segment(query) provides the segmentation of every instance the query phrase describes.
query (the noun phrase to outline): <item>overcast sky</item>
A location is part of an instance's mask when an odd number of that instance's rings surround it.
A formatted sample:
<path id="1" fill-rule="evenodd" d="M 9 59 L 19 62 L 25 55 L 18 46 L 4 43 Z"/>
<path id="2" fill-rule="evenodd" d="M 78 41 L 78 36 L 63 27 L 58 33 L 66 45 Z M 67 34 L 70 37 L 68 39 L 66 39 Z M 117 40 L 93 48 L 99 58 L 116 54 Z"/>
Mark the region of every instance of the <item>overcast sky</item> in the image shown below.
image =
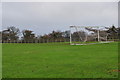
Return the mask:
<path id="1" fill-rule="evenodd" d="M 32 30 L 37 34 L 43 34 L 51 32 L 53 30 L 62 30 L 60 31 L 68 30 L 70 25 L 83 26 L 110 26 L 113 24 L 116 26 L 118 26 L 118 7 L 117 2 L 74 2 L 76 3 L 70 2 L 63 2 L 65 3 L 60 2 L 56 3 L 56 2 L 36 2 L 4 2 L 6 3 L 2 3 L 2 28 L 5 29 L 9 26 L 13 26 L 17 27 L 21 30 L 27 29 Z"/>
<path id="2" fill-rule="evenodd" d="M 119 0 L 118 7 L 118 15 L 119 13 L 118 18 L 118 25 L 120 28 L 120 2 Z"/>

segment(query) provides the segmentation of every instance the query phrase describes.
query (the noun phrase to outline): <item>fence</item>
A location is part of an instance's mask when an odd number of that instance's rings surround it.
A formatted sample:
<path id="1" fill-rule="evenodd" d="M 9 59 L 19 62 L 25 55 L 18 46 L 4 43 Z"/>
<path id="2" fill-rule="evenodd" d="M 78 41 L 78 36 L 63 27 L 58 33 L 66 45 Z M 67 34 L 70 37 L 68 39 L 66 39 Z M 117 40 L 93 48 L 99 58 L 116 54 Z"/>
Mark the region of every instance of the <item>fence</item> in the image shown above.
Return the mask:
<path id="1" fill-rule="evenodd" d="M 57 40 L 51 39 L 46 39 L 34 40 L 3 40 L 5 41 L 1 40 L 0 43 L 46 43 L 59 42 L 69 42 L 69 38 L 65 39 L 61 39 Z"/>

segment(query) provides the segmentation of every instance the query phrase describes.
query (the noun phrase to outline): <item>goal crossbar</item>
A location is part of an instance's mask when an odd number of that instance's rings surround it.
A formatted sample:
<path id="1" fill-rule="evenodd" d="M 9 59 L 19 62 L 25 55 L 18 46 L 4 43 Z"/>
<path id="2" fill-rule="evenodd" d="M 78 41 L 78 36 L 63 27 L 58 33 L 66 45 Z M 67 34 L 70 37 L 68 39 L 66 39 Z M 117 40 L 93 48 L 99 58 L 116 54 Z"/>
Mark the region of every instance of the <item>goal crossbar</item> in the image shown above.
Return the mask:
<path id="1" fill-rule="evenodd" d="M 74 27 L 81 28 L 94 28 L 105 27 L 103 26 L 70 26 L 70 28 L 76 28 Z"/>

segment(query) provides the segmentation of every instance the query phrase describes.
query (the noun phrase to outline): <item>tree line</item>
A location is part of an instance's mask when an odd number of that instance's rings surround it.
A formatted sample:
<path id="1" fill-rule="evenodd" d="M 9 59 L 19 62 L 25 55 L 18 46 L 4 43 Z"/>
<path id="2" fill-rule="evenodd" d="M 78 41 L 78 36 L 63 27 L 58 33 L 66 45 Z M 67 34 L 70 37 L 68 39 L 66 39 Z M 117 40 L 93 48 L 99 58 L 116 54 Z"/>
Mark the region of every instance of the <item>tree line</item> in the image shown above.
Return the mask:
<path id="1" fill-rule="evenodd" d="M 33 33 L 34 32 L 30 30 L 26 30 L 20 31 L 19 28 L 13 27 L 15 26 L 11 26 L 7 28 L 7 29 L 0 32 L 0 39 L 2 43 L 40 43 L 55 42 L 69 42 L 70 35 L 70 31 L 68 30 L 62 32 L 60 31 L 52 31 L 51 33 L 37 36 L 35 35 L 37 34 Z M 120 39 L 120 29 L 119 27 L 117 28 L 114 26 L 110 27 L 106 27 L 107 30 L 100 30 L 99 35 L 100 35 L 100 39 L 103 41 L 107 39 L 108 40 L 116 41 Z M 84 39 L 87 34 L 87 37 L 86 41 L 97 41 L 97 30 L 95 29 L 90 28 L 86 28 L 86 30 L 94 32 L 92 34 L 88 34 L 86 32 L 82 31 L 74 32 L 71 34 L 73 38 L 72 37 L 73 41 L 78 41 L 81 36 L 82 39 Z M 22 34 L 22 37 L 20 37 L 20 34 Z M 79 33 L 80 37 L 78 36 Z"/>
<path id="2" fill-rule="evenodd" d="M 63 31 L 65 32 L 57 31 L 52 31 L 52 32 L 48 34 L 40 35 L 36 36 L 34 32 L 33 34 L 33 31 L 29 30 L 25 30 L 21 31 L 17 28 L 13 26 L 9 27 L 7 29 L 0 32 L 1 38 L 2 43 L 13 43 L 11 42 L 18 43 L 39 43 L 54 42 L 62 42 L 67 41 L 65 42 L 69 41 L 69 37 L 70 31 Z M 22 37 L 20 37 L 20 34 L 22 34 Z"/>

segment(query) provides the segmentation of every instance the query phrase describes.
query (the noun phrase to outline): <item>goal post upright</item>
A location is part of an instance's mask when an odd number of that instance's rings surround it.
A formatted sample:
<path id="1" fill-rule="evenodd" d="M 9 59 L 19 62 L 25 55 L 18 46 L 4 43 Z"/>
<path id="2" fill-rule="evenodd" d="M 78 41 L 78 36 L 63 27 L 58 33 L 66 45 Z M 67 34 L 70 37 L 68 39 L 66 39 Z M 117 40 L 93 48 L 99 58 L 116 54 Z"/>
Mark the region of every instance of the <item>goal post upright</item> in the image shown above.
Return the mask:
<path id="1" fill-rule="evenodd" d="M 71 25 L 70 28 L 70 45 L 72 43 L 71 36 Z"/>
<path id="2" fill-rule="evenodd" d="M 98 36 L 98 43 L 100 40 L 100 34 L 99 27 L 96 28 L 98 28 L 97 32 Z"/>

